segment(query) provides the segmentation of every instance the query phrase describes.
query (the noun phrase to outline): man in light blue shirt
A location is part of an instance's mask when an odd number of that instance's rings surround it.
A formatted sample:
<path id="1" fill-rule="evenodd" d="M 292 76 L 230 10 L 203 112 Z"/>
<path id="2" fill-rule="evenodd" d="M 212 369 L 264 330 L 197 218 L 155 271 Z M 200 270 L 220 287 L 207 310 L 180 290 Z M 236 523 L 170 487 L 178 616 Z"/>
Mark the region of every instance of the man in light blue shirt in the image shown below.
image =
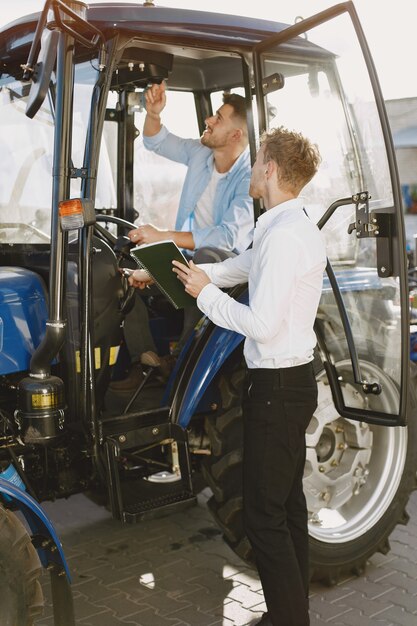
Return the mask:
<path id="1" fill-rule="evenodd" d="M 246 118 L 246 107 L 244 98 L 236 94 L 224 95 L 224 103 L 215 114 L 206 119 L 206 128 L 199 140 L 181 138 L 169 132 L 161 123 L 160 114 L 166 103 L 165 84 L 154 85 L 146 92 L 147 110 L 143 131 L 143 140 L 146 148 L 171 160 L 185 164 L 188 168 L 181 196 L 174 230 L 161 230 L 150 224 L 144 225 L 129 232 L 129 236 L 136 245 L 169 239 L 173 239 L 179 247 L 191 251 L 209 247 L 223 251 L 229 256 L 244 251 L 251 243 L 254 225 L 253 202 L 249 195 L 251 169 Z"/>
<path id="2" fill-rule="evenodd" d="M 206 127 L 200 139 L 185 139 L 172 134 L 162 125 L 160 115 L 166 104 L 165 82 L 151 86 L 146 92 L 146 116 L 143 131 L 143 139 L 145 147 L 166 158 L 186 165 L 188 169 L 182 191 L 174 230 L 162 230 L 150 224 L 142 225 L 130 231 L 127 236 L 137 245 L 171 239 L 198 263 L 217 262 L 240 253 L 247 249 L 252 240 L 254 225 L 253 202 L 249 194 L 251 168 L 248 140 L 245 98 L 236 94 L 226 94 L 223 99 L 224 103 L 213 115 L 206 118 Z M 148 326 L 147 312 L 141 297 L 137 295 L 135 306 L 125 319 L 124 332 L 127 346 L 134 365 L 126 379 L 112 383 L 113 390 L 127 391 L 135 388 L 141 381 L 141 354 L 156 352 Z M 201 315 L 197 307 L 190 307 L 184 313 L 184 327 L 179 344 L 180 349 Z"/>

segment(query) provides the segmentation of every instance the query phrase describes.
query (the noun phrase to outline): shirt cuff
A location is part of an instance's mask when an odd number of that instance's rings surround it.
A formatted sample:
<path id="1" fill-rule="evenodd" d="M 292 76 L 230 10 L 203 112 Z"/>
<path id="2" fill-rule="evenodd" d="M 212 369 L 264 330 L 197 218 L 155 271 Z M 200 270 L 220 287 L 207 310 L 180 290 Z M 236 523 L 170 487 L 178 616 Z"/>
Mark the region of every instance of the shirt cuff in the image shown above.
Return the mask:
<path id="1" fill-rule="evenodd" d="M 196 230 L 191 229 L 191 231 L 193 238 L 194 242 L 195 250 L 201 247 L 202 247 L 204 237 L 203 239 L 202 235 L 198 232 L 200 231 Z"/>
<path id="2" fill-rule="evenodd" d="M 205 314 L 209 316 L 210 311 L 214 303 L 218 296 L 224 294 L 221 290 L 212 283 L 209 283 L 203 288 L 197 298 L 197 305 L 200 310 Z"/>

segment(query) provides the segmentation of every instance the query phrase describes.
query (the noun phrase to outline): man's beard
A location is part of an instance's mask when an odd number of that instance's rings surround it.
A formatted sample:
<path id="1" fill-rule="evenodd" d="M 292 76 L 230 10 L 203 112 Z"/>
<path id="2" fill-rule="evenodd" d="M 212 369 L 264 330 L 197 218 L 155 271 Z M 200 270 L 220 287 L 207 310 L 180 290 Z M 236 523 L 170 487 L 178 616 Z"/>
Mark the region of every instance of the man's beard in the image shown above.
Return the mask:
<path id="1" fill-rule="evenodd" d="M 205 146 L 211 148 L 213 147 L 211 140 L 210 142 L 211 136 L 203 133 L 200 139 L 201 143 Z"/>
<path id="2" fill-rule="evenodd" d="M 226 147 L 227 143 L 224 138 L 220 139 L 215 137 L 210 133 L 211 134 L 205 134 L 203 133 L 200 139 L 200 141 L 203 145 L 212 149 L 221 148 Z"/>

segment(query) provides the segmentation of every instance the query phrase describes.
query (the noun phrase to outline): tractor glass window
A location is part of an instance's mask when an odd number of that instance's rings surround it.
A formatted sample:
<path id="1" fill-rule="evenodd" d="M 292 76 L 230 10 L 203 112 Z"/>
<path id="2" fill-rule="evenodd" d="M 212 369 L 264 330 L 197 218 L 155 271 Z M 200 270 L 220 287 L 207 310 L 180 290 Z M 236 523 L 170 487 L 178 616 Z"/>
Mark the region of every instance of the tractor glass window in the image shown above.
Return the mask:
<path id="1" fill-rule="evenodd" d="M 95 61 L 89 61 L 75 65 L 75 76 L 73 111 L 72 154 L 72 160 L 74 168 L 82 168 L 83 164 L 85 146 L 94 84 L 97 82 L 98 72 Z M 99 208 L 103 207 L 110 208 L 116 206 L 116 190 L 113 175 L 113 170 L 109 151 L 104 144 L 100 154 L 100 166 L 98 170 L 95 205 Z M 71 180 L 71 197 L 79 197 L 81 193 L 81 178 Z"/>
<path id="2" fill-rule="evenodd" d="M 0 217 L 1 223 L 0 238 L 9 243 L 44 243 L 50 240 L 54 127 L 53 87 L 33 119 L 28 118 L 25 114 L 30 85 L 15 81 L 3 82 L 0 88 L 0 144 L 2 151 L 2 167 L 0 171 Z M 72 160 L 71 165 L 75 168 L 81 168 L 83 163 L 86 135 L 93 85 L 96 79 L 97 71 L 91 62 L 76 65 L 73 107 Z M 109 160 L 102 157 L 97 186 L 97 203 L 110 207 L 115 201 L 115 193 L 112 178 L 109 174 L 111 170 Z M 78 197 L 80 193 L 81 178 L 71 180 L 70 197 Z"/>
<path id="3" fill-rule="evenodd" d="M 0 241 L 12 244 L 27 243 L 35 244 L 48 242 L 50 238 L 50 222 L 52 179 L 52 159 L 54 124 L 50 103 L 47 97 L 34 119 L 29 119 L 25 114 L 27 100 L 29 92 L 29 85 L 16 81 L 5 83 L 0 87 L 0 141 L 2 160 L 2 166 L 0 170 Z"/>
<path id="4" fill-rule="evenodd" d="M 368 210 L 395 214 L 390 172 L 379 114 L 367 68 L 351 18 L 345 13 L 310 30 L 303 36 L 290 39 L 261 55 L 263 84 L 277 74 L 284 76 L 284 85 L 266 95 L 267 126 L 271 127 L 283 125 L 304 133 L 319 146 L 322 157 L 319 173 L 303 191 L 306 211 L 316 222 L 333 202 L 367 190 L 370 197 Z M 375 237 L 362 237 L 348 225 L 356 223 L 355 206 L 351 203 L 337 209 L 323 229 L 329 259 L 334 267 L 352 329 L 359 358 L 365 371 L 367 362 L 377 366 L 367 377 L 378 382 L 378 371 L 383 371 L 397 384 L 401 378 L 401 316 L 398 271 L 396 263 L 391 276 L 384 278 L 383 273 L 386 269 L 379 261 L 379 276 Z M 343 330 L 332 292 L 326 282 L 319 314 L 319 322 L 328 346 L 338 346 L 336 358 L 343 362 L 349 357 Z M 346 406 L 355 407 L 361 400 L 348 385 L 342 387 Z M 399 410 L 399 393 L 384 410 L 395 415 Z M 377 410 L 384 398 L 365 397 L 368 408 Z M 349 382 L 352 376 L 344 371 L 344 378 Z M 344 37 L 335 37 L 342 32 Z"/>
<path id="5" fill-rule="evenodd" d="M 138 222 L 143 223 L 151 223 L 160 228 L 174 228 L 177 211 L 181 192 L 186 172 L 186 166 L 169 160 L 146 150 L 143 144 L 142 131 L 146 112 L 142 107 L 135 115 L 135 124 L 141 133 L 136 141 L 134 170 L 135 176 L 135 207 L 139 214 Z M 169 81 L 167 87 L 167 104 L 161 115 L 162 121 L 169 131 L 181 137 L 195 139 L 199 137 L 199 133 L 193 93 L 169 90 Z"/>
<path id="6" fill-rule="evenodd" d="M 135 92 L 129 112 L 133 114 L 137 136 L 135 140 L 134 159 L 134 208 L 138 214 L 137 223 L 151 223 L 160 228 L 174 228 L 179 200 L 186 171 L 186 167 L 146 150 L 144 146 L 142 133 L 146 112 L 144 106 L 143 90 Z M 167 104 L 161 116 L 164 125 L 173 133 L 185 138 L 198 138 L 199 133 L 193 94 L 188 92 L 178 92 L 167 89 Z M 117 125 L 111 121 L 118 109 L 118 95 L 114 92 L 110 92 L 108 102 L 108 120 L 105 124 L 100 157 L 99 174 L 103 173 L 101 180 L 106 180 L 104 173 L 106 169 L 115 189 L 117 181 Z M 115 196 L 111 203 L 106 205 L 96 202 L 96 207 L 113 208 L 117 205 Z"/>

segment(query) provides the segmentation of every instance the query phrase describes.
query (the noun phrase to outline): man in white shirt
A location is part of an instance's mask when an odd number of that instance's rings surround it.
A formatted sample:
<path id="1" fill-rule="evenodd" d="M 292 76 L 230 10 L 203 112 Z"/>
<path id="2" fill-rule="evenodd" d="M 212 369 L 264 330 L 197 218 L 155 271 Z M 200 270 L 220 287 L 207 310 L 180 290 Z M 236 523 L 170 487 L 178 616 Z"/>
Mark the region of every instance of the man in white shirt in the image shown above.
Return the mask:
<path id="1" fill-rule="evenodd" d="M 174 269 L 188 293 L 197 298 L 198 307 L 216 324 L 245 335 L 244 353 L 248 369 L 248 389 L 243 406 L 244 432 L 243 491 L 245 529 L 253 549 L 268 610 L 259 623 L 265 626 L 305 626 L 309 625 L 308 604 L 309 575 L 307 511 L 302 482 L 305 459 L 305 432 L 317 404 L 317 387 L 312 362 L 316 340 L 313 327 L 321 293 L 326 254 L 321 233 L 305 214 L 299 194 L 318 169 L 320 158 L 317 148 L 300 134 L 280 128 L 264 134 L 251 177 L 250 194 L 255 198 L 262 198 L 266 210 L 257 221 L 252 249 L 222 263 L 195 265 L 191 260 L 190 267 L 174 262 Z M 248 281 L 249 305 L 241 304 L 220 289 Z"/>

